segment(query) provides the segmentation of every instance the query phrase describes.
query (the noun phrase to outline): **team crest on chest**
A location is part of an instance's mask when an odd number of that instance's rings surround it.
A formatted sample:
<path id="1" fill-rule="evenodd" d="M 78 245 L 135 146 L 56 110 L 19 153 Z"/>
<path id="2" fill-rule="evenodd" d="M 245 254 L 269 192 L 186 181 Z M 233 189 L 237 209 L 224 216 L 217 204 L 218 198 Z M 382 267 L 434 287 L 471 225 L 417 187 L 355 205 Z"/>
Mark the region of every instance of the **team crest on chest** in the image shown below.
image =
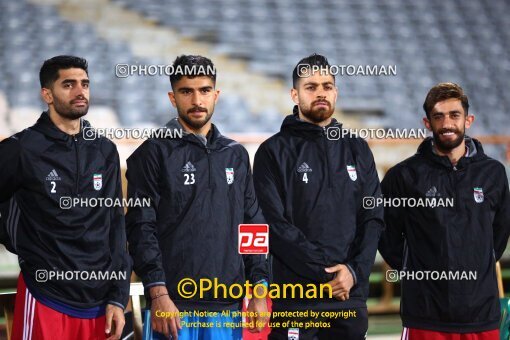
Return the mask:
<path id="1" fill-rule="evenodd" d="M 227 184 L 231 185 L 234 181 L 234 169 L 232 168 L 225 168 L 225 169 Z"/>
<path id="2" fill-rule="evenodd" d="M 474 190 L 474 194 L 473 192 L 475 202 L 478 203 L 482 203 L 484 200 L 484 196 L 483 189 L 480 187 L 475 187 Z"/>
<path id="3" fill-rule="evenodd" d="M 93 185 L 95 190 L 98 191 L 102 188 L 102 174 L 94 174 L 93 177 Z"/>
<path id="4" fill-rule="evenodd" d="M 356 181 L 357 179 L 357 174 L 356 169 L 354 165 L 347 165 L 347 167 L 346 167 L 350 178 L 352 181 Z"/>

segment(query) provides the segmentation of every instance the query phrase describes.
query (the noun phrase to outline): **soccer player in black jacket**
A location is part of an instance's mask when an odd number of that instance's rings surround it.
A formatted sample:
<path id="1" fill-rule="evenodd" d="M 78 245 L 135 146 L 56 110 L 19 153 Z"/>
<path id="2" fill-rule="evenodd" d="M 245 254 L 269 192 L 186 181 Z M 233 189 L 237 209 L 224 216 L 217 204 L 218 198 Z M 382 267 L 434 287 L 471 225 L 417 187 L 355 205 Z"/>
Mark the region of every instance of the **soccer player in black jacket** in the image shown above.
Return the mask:
<path id="1" fill-rule="evenodd" d="M 499 327 L 500 313 L 495 268 L 496 261 L 500 259 L 506 247 L 510 231 L 510 195 L 504 165 L 485 154 L 480 142 L 465 135 L 465 130 L 472 125 L 475 116 L 468 114 L 469 102 L 461 87 L 452 83 L 440 83 L 429 91 L 423 106 L 426 115 L 423 119 L 426 127 L 433 133 L 433 137 L 425 139 L 420 145 L 416 154 L 390 169 L 382 182 L 382 191 L 386 198 L 453 199 L 453 206 L 405 207 L 385 207 L 385 217 L 387 228 L 381 238 L 379 249 L 384 258 L 392 268 L 401 272 L 401 315 L 403 322 L 403 339 L 423 340 L 436 339 L 499 339 Z"/>
<path id="2" fill-rule="evenodd" d="M 155 338 L 159 338 L 161 333 L 182 339 L 241 339 L 243 329 L 225 324 L 233 319 L 221 316 L 209 318 L 198 316 L 186 316 L 182 321 L 176 313 L 197 311 L 218 312 L 229 310 L 240 311 L 242 299 L 229 296 L 225 298 L 208 291 L 202 296 L 185 296 L 179 289 L 179 282 L 184 279 L 192 279 L 198 283 L 200 279 L 217 280 L 228 287 L 234 284 L 244 284 L 247 278 L 252 284 L 267 281 L 266 261 L 264 255 L 240 255 L 238 251 L 238 226 L 242 223 L 265 223 L 254 192 L 248 152 L 240 144 L 222 135 L 210 121 L 220 92 L 215 88 L 216 75 L 212 62 L 205 57 L 184 55 L 177 58 L 173 64 L 175 72 L 170 77 L 172 92 L 168 92 L 171 102 L 178 112 L 178 116 L 167 124 L 168 128 L 184 130 L 183 138 L 153 138 L 146 141 L 128 158 L 128 194 L 130 198 L 149 198 L 152 206 L 141 208 L 129 208 L 127 215 L 129 250 L 134 260 L 134 270 L 142 279 L 151 307 L 151 321 Z M 266 300 L 261 298 L 250 300 L 248 311 L 267 312 Z M 181 327 L 181 322 L 214 322 L 214 327 Z M 165 312 L 172 313 L 167 317 L 160 317 Z M 258 320 L 263 322 L 265 318 L 259 315 Z M 241 321 L 240 316 L 232 321 Z"/>
<path id="3" fill-rule="evenodd" d="M 272 257 L 272 282 L 277 284 L 298 283 L 303 285 L 329 283 L 332 287 L 332 298 L 314 299 L 276 299 L 273 303 L 274 311 L 345 311 L 340 318 L 303 318 L 298 321 L 324 321 L 323 326 L 329 323 L 330 327 L 292 328 L 272 328 L 270 339 L 285 339 L 295 335 L 302 339 L 364 339 L 368 326 L 366 302 L 368 294 L 369 276 L 375 257 L 379 236 L 383 227 L 383 211 L 379 208 L 371 210 L 362 208 L 362 199 L 366 196 L 376 197 L 380 195 L 380 185 L 371 151 L 364 140 L 341 135 L 342 125 L 332 118 L 337 97 L 334 75 L 329 72 L 330 65 L 324 56 L 314 54 L 301 60 L 294 70 L 291 97 L 296 105 L 293 114 L 286 117 L 279 132 L 264 142 L 257 151 L 254 164 L 254 185 L 265 217 L 270 226 L 270 250 Z M 273 322 L 283 322 L 291 318 L 275 318 Z"/>
<path id="4" fill-rule="evenodd" d="M 45 61 L 40 71 L 41 96 L 48 105 L 48 111 L 43 112 L 36 124 L 0 142 L 0 203 L 7 204 L 7 211 L 2 212 L 0 238 L 7 248 L 18 254 L 21 272 L 18 282 L 13 330 L 13 339 L 106 339 L 119 339 L 124 325 L 123 311 L 127 304 L 129 295 L 130 260 L 127 249 L 123 208 L 72 206 L 72 199 L 122 198 L 119 157 L 115 145 L 106 138 L 84 139 L 84 128 L 90 128 L 89 123 L 81 118 L 89 111 L 89 81 L 86 60 L 71 56 L 58 56 Z"/>

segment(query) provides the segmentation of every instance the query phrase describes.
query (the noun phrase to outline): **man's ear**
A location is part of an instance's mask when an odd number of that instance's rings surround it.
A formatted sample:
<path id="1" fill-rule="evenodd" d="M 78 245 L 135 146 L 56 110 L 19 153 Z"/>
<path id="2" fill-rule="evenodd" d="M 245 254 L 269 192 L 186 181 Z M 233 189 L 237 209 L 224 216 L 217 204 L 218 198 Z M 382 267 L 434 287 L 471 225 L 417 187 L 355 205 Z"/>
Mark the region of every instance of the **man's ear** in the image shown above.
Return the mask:
<path id="1" fill-rule="evenodd" d="M 426 128 L 430 131 L 432 131 L 431 125 L 429 119 L 426 117 L 424 117 L 423 120 L 423 122 Z"/>
<path id="2" fill-rule="evenodd" d="M 294 88 L 292 88 L 290 92 L 291 98 L 296 105 L 300 104 L 299 103 L 298 91 Z"/>
<path id="3" fill-rule="evenodd" d="M 219 88 L 218 90 L 214 90 L 215 100 L 214 99 L 215 105 L 216 105 L 219 98 L 220 92 Z"/>
<path id="4" fill-rule="evenodd" d="M 53 96 L 51 90 L 46 88 L 41 88 L 41 93 L 40 91 L 41 97 L 45 103 L 49 105 L 53 103 Z"/>
<path id="5" fill-rule="evenodd" d="M 469 129 L 475 120 L 475 116 L 471 114 L 468 114 L 466 117 L 465 124 L 465 128 L 468 129 Z"/>
<path id="6" fill-rule="evenodd" d="M 173 107 L 176 107 L 175 93 L 171 91 L 167 93 L 170 100 L 170 103 L 171 101 Z"/>

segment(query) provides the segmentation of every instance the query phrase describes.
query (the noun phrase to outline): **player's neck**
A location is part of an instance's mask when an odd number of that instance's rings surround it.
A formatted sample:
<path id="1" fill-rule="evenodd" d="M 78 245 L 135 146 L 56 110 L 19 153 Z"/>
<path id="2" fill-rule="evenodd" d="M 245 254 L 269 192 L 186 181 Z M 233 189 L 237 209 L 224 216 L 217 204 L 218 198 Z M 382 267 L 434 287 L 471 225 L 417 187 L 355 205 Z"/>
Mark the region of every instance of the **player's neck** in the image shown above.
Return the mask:
<path id="1" fill-rule="evenodd" d="M 189 125 L 183 120 L 179 118 L 178 119 L 179 123 L 180 123 L 186 132 L 195 134 L 196 135 L 200 135 L 207 136 L 207 135 L 211 129 L 212 123 L 209 121 L 203 126 L 200 128 L 194 128 Z"/>
<path id="2" fill-rule="evenodd" d="M 321 126 L 319 127 L 324 127 L 330 124 L 332 120 L 332 118 L 331 117 L 325 120 L 320 122 L 316 122 L 312 121 L 302 114 L 300 110 L 299 113 L 299 119 L 306 122 L 316 125 Z"/>
<path id="3" fill-rule="evenodd" d="M 453 149 L 445 151 L 440 150 L 437 146 L 438 145 L 434 144 L 434 148 L 436 153 L 440 156 L 447 156 L 453 166 L 456 166 L 461 157 L 463 157 L 466 153 L 466 147 L 465 140 L 463 139 L 460 145 Z"/>
<path id="4" fill-rule="evenodd" d="M 81 119 L 69 119 L 64 117 L 60 115 L 55 111 L 53 107 L 50 107 L 49 111 L 49 115 L 50 119 L 57 128 L 65 133 L 69 135 L 77 135 L 80 131 L 80 127 Z"/>

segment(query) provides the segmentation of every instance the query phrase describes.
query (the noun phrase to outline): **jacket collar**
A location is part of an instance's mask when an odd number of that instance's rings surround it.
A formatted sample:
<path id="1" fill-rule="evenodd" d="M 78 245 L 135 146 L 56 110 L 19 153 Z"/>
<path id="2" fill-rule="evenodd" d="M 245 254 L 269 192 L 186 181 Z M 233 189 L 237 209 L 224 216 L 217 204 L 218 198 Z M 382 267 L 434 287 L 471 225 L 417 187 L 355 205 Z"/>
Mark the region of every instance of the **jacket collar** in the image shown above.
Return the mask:
<path id="1" fill-rule="evenodd" d="M 319 137 L 324 135 L 326 129 L 330 127 L 337 127 L 341 129 L 342 125 L 337 120 L 333 118 L 330 124 L 324 127 L 319 126 L 315 124 L 304 121 L 299 118 L 299 112 L 296 104 L 293 109 L 293 114 L 286 116 L 282 124 L 281 129 L 282 132 L 286 130 L 303 136 L 315 137 Z"/>
<path id="2" fill-rule="evenodd" d="M 469 163 L 478 161 L 487 158 L 486 154 L 485 154 L 481 143 L 477 139 L 465 136 L 466 151 L 466 155 L 460 158 L 455 168 L 461 168 L 466 167 Z M 447 156 L 441 156 L 437 154 L 433 146 L 433 137 L 428 137 L 421 143 L 416 154 L 420 154 L 429 159 L 448 168 L 452 168 L 453 166 Z"/>
<path id="3" fill-rule="evenodd" d="M 80 131 L 76 135 L 72 136 L 64 132 L 58 128 L 56 126 L 51 120 L 47 111 L 44 111 L 39 118 L 32 128 L 53 139 L 64 141 L 70 141 L 73 137 L 81 138 L 83 134 L 83 129 L 87 127 L 91 127 L 90 123 L 84 119 L 80 119 Z"/>
<path id="4" fill-rule="evenodd" d="M 223 144 L 224 137 L 215 125 L 211 123 L 211 128 L 207 136 L 192 134 L 194 133 L 187 132 L 177 118 L 173 118 L 165 125 L 167 128 L 180 130 L 184 133 L 182 139 L 189 142 L 213 149 L 214 149 Z"/>

